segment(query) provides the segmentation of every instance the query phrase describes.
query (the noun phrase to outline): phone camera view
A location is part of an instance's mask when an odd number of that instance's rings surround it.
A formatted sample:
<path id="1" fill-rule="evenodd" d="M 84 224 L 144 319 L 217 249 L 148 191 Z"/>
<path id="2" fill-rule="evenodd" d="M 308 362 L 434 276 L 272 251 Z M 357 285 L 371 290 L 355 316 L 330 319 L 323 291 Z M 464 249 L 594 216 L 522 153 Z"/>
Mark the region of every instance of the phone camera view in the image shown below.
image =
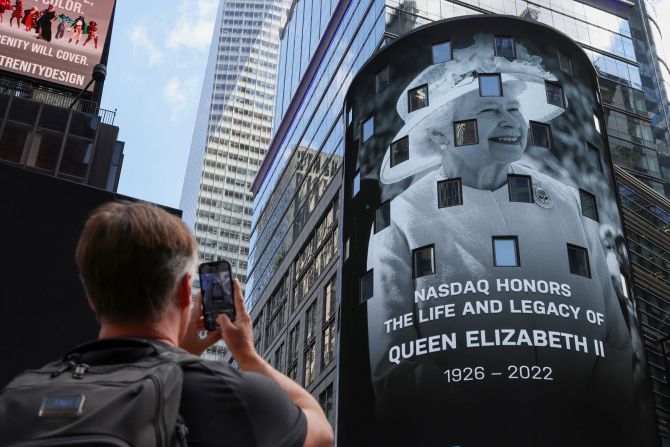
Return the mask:
<path id="1" fill-rule="evenodd" d="M 207 330 L 216 330 L 218 326 L 216 319 L 219 314 L 224 313 L 228 314 L 232 321 L 235 317 L 232 287 L 232 280 L 229 266 L 226 262 L 225 264 L 202 264 L 200 267 L 200 278 L 203 297 L 203 308 L 205 320 L 205 326 Z"/>

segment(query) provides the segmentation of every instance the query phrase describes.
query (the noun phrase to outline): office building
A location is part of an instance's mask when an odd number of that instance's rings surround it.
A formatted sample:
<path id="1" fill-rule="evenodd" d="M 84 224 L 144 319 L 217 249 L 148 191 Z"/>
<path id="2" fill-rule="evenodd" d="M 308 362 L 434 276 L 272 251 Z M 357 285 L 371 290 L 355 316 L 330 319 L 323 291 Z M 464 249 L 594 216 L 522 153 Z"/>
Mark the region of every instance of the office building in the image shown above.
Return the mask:
<path id="1" fill-rule="evenodd" d="M 242 2 L 223 1 L 219 4 L 214 32 L 180 203 L 184 221 L 193 229 L 200 246 L 202 261 L 225 259 L 231 263 L 233 275 L 245 285 L 251 228 L 252 198 L 250 187 L 270 142 L 279 44 L 279 28 L 286 15 L 287 6 L 281 1 L 254 0 Z"/>
<path id="2" fill-rule="evenodd" d="M 670 243 L 668 205 L 669 185 L 667 85 L 668 73 L 655 13 L 650 2 L 547 1 L 537 2 L 428 1 L 312 2 L 298 0 L 292 4 L 290 18 L 282 31 L 277 92 L 272 141 L 252 188 L 255 198 L 246 298 L 254 319 L 257 343 L 265 357 L 302 383 L 322 401 L 330 417 L 335 419 L 336 361 L 330 361 L 332 325 L 340 325 L 339 311 L 330 312 L 331 294 L 341 282 L 339 266 L 351 247 L 346 241 L 336 242 L 336 253 L 329 253 L 329 237 L 339 234 L 345 122 L 351 119 L 344 107 L 344 96 L 354 76 L 379 48 L 418 27 L 434 21 L 458 16 L 493 13 L 506 14 L 537 21 L 558 29 L 579 43 L 597 70 L 604 115 L 602 129 L 608 136 L 622 206 L 632 269 L 632 281 L 654 395 L 660 434 L 670 437 L 670 390 L 666 382 L 662 347 L 657 341 L 670 332 L 668 290 L 670 283 L 669 254 Z M 316 176 L 324 169 L 323 158 L 329 159 L 328 170 L 336 169 L 330 184 L 308 183 L 309 172 Z M 307 147 L 323 155 L 311 158 L 307 167 L 300 164 L 302 148 Z M 267 333 L 273 338 L 267 341 L 265 329 L 272 322 L 272 330 Z M 338 301 L 353 298 L 338 295 Z"/>

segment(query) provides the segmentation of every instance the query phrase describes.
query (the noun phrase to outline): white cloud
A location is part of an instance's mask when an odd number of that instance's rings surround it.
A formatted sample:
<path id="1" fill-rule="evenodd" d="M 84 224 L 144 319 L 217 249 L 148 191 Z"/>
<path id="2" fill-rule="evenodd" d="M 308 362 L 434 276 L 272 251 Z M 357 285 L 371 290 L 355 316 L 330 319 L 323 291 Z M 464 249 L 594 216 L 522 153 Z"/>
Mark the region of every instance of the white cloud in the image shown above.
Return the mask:
<path id="1" fill-rule="evenodd" d="M 129 38 L 132 44 L 134 54 L 139 53 L 145 55 L 148 65 L 154 65 L 162 61 L 164 57 L 163 53 L 151 39 L 148 34 L 148 30 L 146 25 L 139 24 L 139 25 L 134 26 L 130 33 Z"/>
<path id="2" fill-rule="evenodd" d="M 197 96 L 198 78 L 194 77 L 187 79 L 182 79 L 178 76 L 174 76 L 166 82 L 163 88 L 163 99 L 170 109 L 170 117 L 171 121 L 175 122 L 193 101 L 197 101 Z"/>
<path id="3" fill-rule="evenodd" d="M 167 47 L 171 49 L 175 49 L 183 46 L 194 49 L 206 49 L 210 47 L 218 5 L 218 0 L 194 0 L 186 2 L 180 2 L 179 10 L 175 15 L 179 20 L 170 31 L 166 43 Z"/>

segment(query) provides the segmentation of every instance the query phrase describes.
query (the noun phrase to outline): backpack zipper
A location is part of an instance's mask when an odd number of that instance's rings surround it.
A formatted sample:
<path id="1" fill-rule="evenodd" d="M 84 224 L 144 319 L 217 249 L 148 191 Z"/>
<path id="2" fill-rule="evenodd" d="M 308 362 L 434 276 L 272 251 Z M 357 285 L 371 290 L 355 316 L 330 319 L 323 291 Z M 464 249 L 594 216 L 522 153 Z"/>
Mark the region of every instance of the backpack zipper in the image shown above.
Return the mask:
<path id="1" fill-rule="evenodd" d="M 162 438 L 162 428 L 163 423 L 162 419 L 159 419 L 160 411 L 161 406 L 163 398 L 163 391 L 159 380 L 153 375 L 149 375 L 150 379 L 154 382 L 157 392 L 157 396 L 156 400 L 155 405 L 154 417 L 157 423 L 154 425 L 156 433 L 157 446 L 165 446 L 164 440 Z"/>

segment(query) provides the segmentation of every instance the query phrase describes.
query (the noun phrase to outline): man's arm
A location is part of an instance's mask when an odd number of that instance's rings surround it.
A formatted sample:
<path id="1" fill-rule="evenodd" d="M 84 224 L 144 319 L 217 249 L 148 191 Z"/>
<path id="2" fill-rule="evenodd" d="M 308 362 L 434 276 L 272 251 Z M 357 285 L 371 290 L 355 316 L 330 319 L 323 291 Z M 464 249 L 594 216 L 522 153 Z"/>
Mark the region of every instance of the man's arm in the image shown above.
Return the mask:
<path id="1" fill-rule="evenodd" d="M 239 282 L 234 280 L 234 300 L 236 312 L 235 322 L 231 322 L 227 314 L 221 314 L 217 320 L 221 327 L 223 338 L 234 359 L 236 360 L 243 371 L 260 373 L 274 380 L 280 387 L 284 389 L 293 403 L 303 411 L 307 420 L 307 431 L 304 447 L 321 446 L 331 446 L 334 438 L 332 429 L 321 407 L 311 394 L 295 382 L 272 367 L 256 352 L 253 342 L 253 332 L 251 319 L 245 307 L 240 289 Z"/>

